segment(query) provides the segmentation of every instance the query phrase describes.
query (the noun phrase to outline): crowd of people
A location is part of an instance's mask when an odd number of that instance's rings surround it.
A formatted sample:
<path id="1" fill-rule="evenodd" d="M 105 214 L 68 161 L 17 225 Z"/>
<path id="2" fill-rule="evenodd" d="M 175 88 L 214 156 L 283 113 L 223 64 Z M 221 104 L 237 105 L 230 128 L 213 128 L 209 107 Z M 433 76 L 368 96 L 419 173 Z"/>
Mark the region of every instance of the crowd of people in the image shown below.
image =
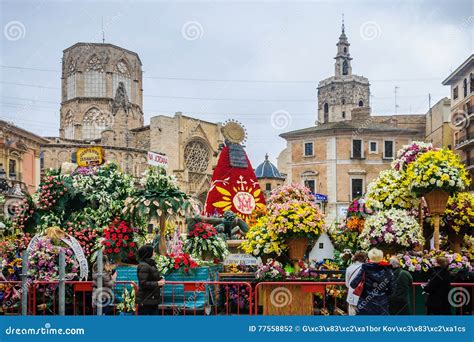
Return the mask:
<path id="1" fill-rule="evenodd" d="M 354 254 L 351 265 L 346 269 L 345 280 L 348 291 L 347 299 L 349 315 L 408 315 L 412 314 L 410 295 L 412 288 L 413 278 L 409 272 L 401 268 L 399 259 L 395 256 L 391 257 L 389 262 L 385 261 L 382 250 L 374 248 L 367 253 L 360 251 Z M 450 285 L 451 281 L 448 269 L 448 259 L 439 256 L 436 260 L 437 266 L 433 268 L 431 278 L 423 287 L 423 292 L 427 294 L 426 311 L 428 315 L 451 315 L 451 309 L 449 299 Z"/>
<path id="2" fill-rule="evenodd" d="M 348 315 L 411 315 L 412 311 L 410 296 L 413 280 L 409 272 L 401 268 L 399 258 L 392 256 L 387 263 L 381 250 L 374 248 L 367 252 L 359 251 L 354 254 L 351 265 L 346 269 L 345 282 L 348 289 L 347 299 Z M 158 270 L 153 258 L 154 248 L 150 245 L 145 245 L 138 250 L 139 262 L 137 269 L 138 289 L 136 300 L 139 315 L 157 315 L 161 296 L 161 289 L 166 282 Z M 423 291 L 427 294 L 426 307 L 428 315 L 451 315 L 451 307 L 448 299 L 450 288 L 450 274 L 448 270 L 448 259 L 439 256 L 436 260 L 437 265 L 433 270 L 431 278 L 423 287 Z M 103 281 L 103 287 L 113 291 L 116 275 L 115 267 L 104 256 Z M 97 268 L 94 264 L 93 275 L 94 287 L 97 288 Z M 103 314 L 112 314 L 112 305 L 103 308 Z"/>

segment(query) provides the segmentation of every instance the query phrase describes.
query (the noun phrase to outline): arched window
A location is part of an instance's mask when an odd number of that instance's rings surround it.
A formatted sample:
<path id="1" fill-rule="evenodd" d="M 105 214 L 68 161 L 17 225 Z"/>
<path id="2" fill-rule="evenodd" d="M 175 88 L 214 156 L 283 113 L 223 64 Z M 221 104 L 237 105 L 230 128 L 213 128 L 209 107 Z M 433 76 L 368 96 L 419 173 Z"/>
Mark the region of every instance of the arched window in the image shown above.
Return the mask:
<path id="1" fill-rule="evenodd" d="M 467 89 L 467 80 L 466 77 L 463 81 L 463 96 L 466 97 L 468 92 Z"/>
<path id="2" fill-rule="evenodd" d="M 76 95 L 76 63 L 74 59 L 70 58 L 67 64 L 66 70 L 67 74 L 66 81 L 66 100 L 73 99 Z"/>
<path id="3" fill-rule="evenodd" d="M 63 126 L 64 124 L 64 138 L 67 139 L 74 139 L 74 128 L 75 130 L 74 124 L 74 120 L 73 115 L 71 111 L 68 111 L 65 116 Z"/>
<path id="4" fill-rule="evenodd" d="M 112 120 L 110 114 L 105 113 L 94 107 L 88 110 L 84 117 L 82 128 L 82 135 L 84 140 L 93 140 L 101 137 L 101 132 L 110 127 Z"/>
<path id="5" fill-rule="evenodd" d="M 364 103 L 361 99 L 358 104 L 359 107 L 363 107 L 364 105 Z"/>
<path id="6" fill-rule="evenodd" d="M 348 75 L 348 62 L 345 60 L 344 59 L 342 66 L 342 74 L 344 75 Z"/>
<path id="7" fill-rule="evenodd" d="M 347 53 L 347 47 L 344 47 L 344 53 Z"/>
<path id="8" fill-rule="evenodd" d="M 113 95 L 115 98 L 115 94 L 120 82 L 123 82 L 128 98 L 131 99 L 131 81 L 129 68 L 127 62 L 122 59 L 116 64 L 113 75 Z"/>
<path id="9" fill-rule="evenodd" d="M 77 74 L 73 73 L 66 77 L 66 100 L 68 100 L 74 98 L 76 95 L 76 75 Z"/>
<path id="10" fill-rule="evenodd" d="M 344 105 L 345 105 L 346 101 L 345 102 L 345 98 L 342 98 L 341 100 L 341 104 Z"/>
<path id="11" fill-rule="evenodd" d="M 105 97 L 106 92 L 105 85 L 105 68 L 98 56 L 94 54 L 89 60 L 86 67 L 86 71 L 84 75 L 85 91 L 85 97 Z"/>
<path id="12" fill-rule="evenodd" d="M 197 140 L 193 140 L 188 143 L 185 148 L 184 153 L 184 158 L 185 166 L 189 171 L 198 173 L 202 173 L 206 172 L 210 161 L 210 152 L 208 147 L 201 141 Z"/>
<path id="13" fill-rule="evenodd" d="M 325 103 L 324 106 L 324 123 L 326 123 L 330 120 L 328 120 L 329 114 L 329 107 L 328 103 Z"/>

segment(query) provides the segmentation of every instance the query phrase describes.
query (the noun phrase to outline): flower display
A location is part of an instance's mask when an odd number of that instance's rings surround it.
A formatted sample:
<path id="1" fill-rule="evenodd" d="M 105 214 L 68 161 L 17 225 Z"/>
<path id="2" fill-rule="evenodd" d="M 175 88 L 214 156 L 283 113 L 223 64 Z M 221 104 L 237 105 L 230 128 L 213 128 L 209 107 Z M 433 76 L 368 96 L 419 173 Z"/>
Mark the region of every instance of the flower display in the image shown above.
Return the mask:
<path id="1" fill-rule="evenodd" d="M 129 175 L 120 171 L 119 166 L 114 163 L 109 163 L 101 167 L 97 167 L 89 168 L 88 172 L 76 170 L 72 176 L 72 183 L 78 194 L 80 200 L 86 204 L 84 210 L 88 209 L 87 216 L 92 216 L 97 223 L 97 227 L 104 227 L 115 217 L 120 215 L 124 207 L 124 202 L 134 191 L 134 185 L 133 178 Z"/>
<path id="2" fill-rule="evenodd" d="M 266 264 L 260 266 L 257 270 L 255 274 L 256 279 L 263 281 L 280 281 L 285 279 L 288 275 L 281 263 L 273 259 L 269 259 Z"/>
<path id="3" fill-rule="evenodd" d="M 451 150 L 443 149 L 431 150 L 422 154 L 413 162 L 409 164 L 406 170 L 406 175 L 405 182 L 406 186 L 418 196 L 426 194 L 435 189 L 440 189 L 449 193 L 453 193 L 459 191 L 463 191 L 470 183 L 467 172 L 458 155 L 454 154 Z"/>
<path id="4" fill-rule="evenodd" d="M 427 143 L 418 141 L 415 141 L 410 144 L 404 146 L 397 153 L 397 158 L 392 164 L 393 168 L 398 171 L 405 171 L 409 164 L 410 164 L 416 160 L 418 156 L 429 151 L 433 150 L 433 146 L 431 143 Z"/>
<path id="5" fill-rule="evenodd" d="M 271 208 L 271 212 L 268 229 L 270 229 L 283 238 L 299 236 L 315 239 L 322 233 L 324 224 L 323 218 L 318 206 L 313 202 L 304 202 L 293 199 L 281 204 L 273 204 Z"/>
<path id="6" fill-rule="evenodd" d="M 200 257 L 205 260 L 207 256 L 218 260 L 223 260 L 229 253 L 226 242 L 225 240 L 218 236 L 216 229 L 210 224 L 201 222 L 194 225 L 191 231 L 189 231 L 187 238 L 184 244 L 183 250 L 188 253 L 196 257 Z"/>
<path id="7" fill-rule="evenodd" d="M 360 232 L 357 230 L 350 230 L 347 226 L 346 221 L 339 223 L 335 222 L 329 226 L 327 232 L 336 248 L 339 250 L 345 250 L 347 249 L 354 252 L 360 249 L 359 236 Z M 365 219 L 364 222 L 365 225 Z"/>
<path id="8" fill-rule="evenodd" d="M 184 214 L 183 205 L 188 198 L 186 194 L 182 192 L 177 184 L 175 177 L 166 175 L 165 171 L 157 168 L 151 167 L 145 172 L 145 176 L 139 181 L 144 188 L 136 193 L 133 197 L 129 197 L 126 202 L 127 210 L 137 215 L 142 215 L 158 217 L 165 215 Z"/>
<path id="9" fill-rule="evenodd" d="M 163 275 L 166 275 L 174 271 L 181 270 L 185 273 L 187 273 L 192 269 L 198 267 L 198 263 L 188 254 L 185 253 L 176 255 L 175 254 L 163 255 L 156 255 L 155 258 L 159 272 Z"/>
<path id="10" fill-rule="evenodd" d="M 84 253 L 87 257 L 91 257 L 95 251 L 97 246 L 96 241 L 100 236 L 97 231 L 89 224 L 84 221 L 79 221 L 73 222 L 69 221 L 66 225 L 65 231 L 70 235 L 74 237 L 80 244 L 82 248 Z"/>
<path id="11" fill-rule="evenodd" d="M 140 181 L 143 188 L 136 191 L 133 196 L 127 198 L 124 205 L 123 214 L 130 215 L 132 222 L 136 222 L 146 220 L 147 223 L 153 220 L 159 220 L 160 224 L 160 240 L 159 249 L 162 254 L 166 254 L 166 220 L 169 216 L 176 215 L 184 215 L 188 196 L 179 187 L 174 176 L 167 176 L 165 170 L 157 167 L 149 167 Z"/>
<path id="12" fill-rule="evenodd" d="M 419 200 L 414 193 L 411 192 L 408 186 L 409 184 L 405 181 L 406 177 L 405 173 L 401 173 L 393 169 L 389 169 L 387 170 L 381 171 L 378 177 L 368 184 L 366 195 L 366 205 L 373 210 L 383 210 L 392 208 L 405 209 L 409 209 L 419 206 Z"/>
<path id="13" fill-rule="evenodd" d="M 58 245 L 51 239 L 47 237 L 40 237 L 32 247 L 29 257 L 28 275 L 32 277 L 34 280 L 49 281 L 54 281 L 59 279 L 59 257 L 60 251 L 65 251 L 65 256 L 66 271 L 65 278 L 67 280 L 75 280 L 78 276 L 79 265 L 74 255 L 73 251 L 69 247 Z"/>
<path id="14" fill-rule="evenodd" d="M 353 217 L 364 218 L 368 215 L 372 214 L 373 212 L 366 204 L 366 198 L 360 197 L 359 198 L 355 198 L 351 203 L 348 208 L 347 215 L 347 217 Z"/>
<path id="15" fill-rule="evenodd" d="M 31 232 L 37 218 L 36 210 L 36 206 L 31 196 L 27 195 L 23 200 L 21 200 L 15 208 L 15 213 L 12 219 L 12 224 L 21 231 Z"/>
<path id="16" fill-rule="evenodd" d="M 355 232 L 359 233 L 363 230 L 365 222 L 365 219 L 363 219 L 355 216 L 353 217 L 348 217 L 346 221 L 346 225 L 347 229 L 351 232 Z"/>
<path id="17" fill-rule="evenodd" d="M 134 230 L 124 221 L 115 218 L 108 227 L 103 232 L 103 239 L 101 243 L 104 249 L 104 255 L 107 255 L 111 261 L 119 262 L 122 261 L 135 261 L 137 254 L 137 245 L 133 238 L 134 236 Z"/>
<path id="18" fill-rule="evenodd" d="M 246 234 L 246 240 L 243 241 L 240 247 L 245 253 L 253 255 L 257 257 L 264 255 L 273 254 L 279 256 L 287 249 L 281 236 L 277 234 L 275 230 L 268 228 L 269 216 L 262 216 L 256 220 L 255 224 L 251 226 Z"/>
<path id="19" fill-rule="evenodd" d="M 455 194 L 448 199 L 447 206 L 445 212 L 441 218 L 441 226 L 447 229 L 451 229 L 458 234 L 471 234 L 474 227 L 474 196 L 467 192 L 462 192 Z"/>
<path id="20" fill-rule="evenodd" d="M 73 175 L 94 175 L 98 173 L 99 169 L 99 167 L 95 166 L 79 166 L 70 174 Z"/>
<path id="21" fill-rule="evenodd" d="M 314 198 L 308 188 L 301 184 L 294 183 L 290 185 L 284 185 L 276 188 L 272 191 L 270 196 L 267 202 L 267 208 L 271 211 L 274 206 L 280 205 L 286 203 L 287 201 L 294 200 L 304 202 L 313 202 Z"/>
<path id="22" fill-rule="evenodd" d="M 400 261 L 401 267 L 411 272 L 428 272 L 432 268 L 436 266 L 436 258 L 441 256 L 446 258 L 449 264 L 448 269 L 452 271 L 458 271 L 464 269 L 471 271 L 473 270 L 468 257 L 458 253 L 452 253 L 444 251 L 437 251 L 433 250 L 429 251 L 420 252 L 408 252 L 403 254 L 399 254 L 398 257 Z"/>
<path id="23" fill-rule="evenodd" d="M 360 236 L 361 241 L 360 243 L 362 248 L 368 248 L 372 246 L 377 246 L 383 248 L 408 249 L 413 248 L 419 245 L 423 245 L 424 241 L 422 230 L 417 220 L 406 211 L 399 209 L 391 209 L 379 212 L 371 216 L 366 219 L 364 228 Z"/>
<path id="24" fill-rule="evenodd" d="M 62 212 L 68 200 L 71 195 L 72 186 L 70 177 L 66 177 L 59 175 L 55 175 L 51 174 L 45 176 L 39 186 L 38 193 L 38 200 L 37 207 L 42 210 L 47 211 L 54 207 L 55 211 Z"/>
<path id="25" fill-rule="evenodd" d="M 130 291 L 125 287 L 123 292 L 122 299 L 116 306 L 116 308 L 119 312 L 124 313 L 131 313 L 135 311 L 136 305 L 136 299 L 135 288 L 133 287 L 130 288 Z"/>

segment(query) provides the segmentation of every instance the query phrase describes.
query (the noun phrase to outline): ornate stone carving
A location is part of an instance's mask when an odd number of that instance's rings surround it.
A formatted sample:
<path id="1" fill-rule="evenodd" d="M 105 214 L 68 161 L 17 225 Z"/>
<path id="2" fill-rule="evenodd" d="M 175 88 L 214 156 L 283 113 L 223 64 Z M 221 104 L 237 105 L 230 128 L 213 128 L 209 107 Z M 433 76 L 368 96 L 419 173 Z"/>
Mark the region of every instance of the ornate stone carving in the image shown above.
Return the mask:
<path id="1" fill-rule="evenodd" d="M 210 158 L 210 152 L 207 146 L 202 142 L 198 140 L 195 140 L 188 143 L 185 148 L 184 155 L 185 166 L 190 172 L 204 173 L 206 172 L 209 164 Z"/>
<path id="2" fill-rule="evenodd" d="M 123 82 L 119 82 L 115 95 L 115 97 L 112 103 L 112 114 L 115 115 L 118 111 L 118 110 L 122 108 L 126 113 L 131 109 L 131 104 L 128 98 L 128 96 Z"/>
<path id="3" fill-rule="evenodd" d="M 86 67 L 86 71 L 90 71 L 91 70 L 103 72 L 105 71 L 105 68 L 103 58 L 102 59 L 96 54 L 95 54 L 91 56 L 91 57 L 88 61 Z"/>

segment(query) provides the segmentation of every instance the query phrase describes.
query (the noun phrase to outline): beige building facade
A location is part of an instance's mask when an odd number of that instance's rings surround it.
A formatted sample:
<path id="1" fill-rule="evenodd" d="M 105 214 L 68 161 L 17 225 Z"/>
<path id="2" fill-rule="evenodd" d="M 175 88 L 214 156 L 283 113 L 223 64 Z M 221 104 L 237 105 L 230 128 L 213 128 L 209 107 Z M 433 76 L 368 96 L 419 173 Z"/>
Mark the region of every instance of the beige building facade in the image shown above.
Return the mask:
<path id="1" fill-rule="evenodd" d="M 471 182 L 470 191 L 474 191 L 474 54 L 468 58 L 441 83 L 450 86 L 451 90 L 451 120 L 454 133 L 454 149 L 460 156 L 471 176 Z"/>
<path id="2" fill-rule="evenodd" d="M 433 146 L 439 148 L 444 147 L 450 149 L 452 149 L 454 145 L 454 134 L 451 123 L 451 102 L 449 98 L 445 97 L 432 106 L 426 114 L 426 126 L 425 130 L 426 134 L 425 139 L 426 142 L 431 142 Z"/>

